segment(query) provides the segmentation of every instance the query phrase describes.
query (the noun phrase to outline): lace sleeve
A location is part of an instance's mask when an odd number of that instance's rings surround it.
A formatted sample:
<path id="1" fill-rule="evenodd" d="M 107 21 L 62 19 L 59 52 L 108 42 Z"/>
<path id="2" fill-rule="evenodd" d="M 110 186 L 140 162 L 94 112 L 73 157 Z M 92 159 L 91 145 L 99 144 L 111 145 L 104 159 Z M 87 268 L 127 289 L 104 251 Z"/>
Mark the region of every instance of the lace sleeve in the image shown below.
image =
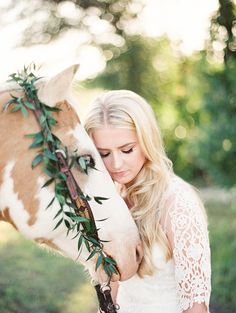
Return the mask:
<path id="1" fill-rule="evenodd" d="M 207 225 L 203 207 L 200 201 L 192 188 L 187 184 L 182 182 L 175 185 L 175 188 L 172 194 L 172 203 L 166 217 L 166 229 L 167 235 L 171 243 L 173 251 L 173 256 L 175 264 L 175 275 L 179 299 L 180 313 L 192 307 L 194 303 L 205 303 L 209 311 L 209 303 L 211 287 L 210 279 L 211 275 L 210 258 L 210 252 Z"/>

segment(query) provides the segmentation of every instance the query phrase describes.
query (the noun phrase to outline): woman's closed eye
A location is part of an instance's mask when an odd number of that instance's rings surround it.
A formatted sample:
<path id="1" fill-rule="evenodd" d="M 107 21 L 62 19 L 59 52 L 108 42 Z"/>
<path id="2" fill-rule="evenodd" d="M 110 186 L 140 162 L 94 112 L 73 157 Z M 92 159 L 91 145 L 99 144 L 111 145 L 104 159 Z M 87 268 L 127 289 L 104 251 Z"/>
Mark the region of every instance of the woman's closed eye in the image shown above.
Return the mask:
<path id="1" fill-rule="evenodd" d="M 133 152 L 133 147 L 132 147 L 128 149 L 122 149 L 121 152 L 125 154 L 129 154 L 129 153 Z M 99 152 L 101 157 L 104 158 L 108 157 L 110 154 L 110 152 Z"/>
<path id="2" fill-rule="evenodd" d="M 100 152 L 100 156 L 103 158 L 107 157 L 110 153 L 111 152 L 103 153 Z"/>
<path id="3" fill-rule="evenodd" d="M 130 148 L 127 150 L 122 150 L 123 153 L 128 154 L 132 152 L 133 152 L 133 148 L 134 147 Z"/>

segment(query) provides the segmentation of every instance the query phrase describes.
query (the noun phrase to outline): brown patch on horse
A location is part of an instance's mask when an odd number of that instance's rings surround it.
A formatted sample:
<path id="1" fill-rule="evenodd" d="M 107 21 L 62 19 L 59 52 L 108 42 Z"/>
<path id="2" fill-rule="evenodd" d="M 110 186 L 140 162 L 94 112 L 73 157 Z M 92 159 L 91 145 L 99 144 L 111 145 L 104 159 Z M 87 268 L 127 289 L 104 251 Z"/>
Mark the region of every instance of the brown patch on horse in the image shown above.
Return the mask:
<path id="1" fill-rule="evenodd" d="M 0 211 L 0 221 L 5 221 L 5 218 L 2 211 Z"/>
<path id="2" fill-rule="evenodd" d="M 37 149 L 29 149 L 29 145 L 32 143 L 32 139 L 24 137 L 26 134 L 39 132 L 39 128 L 32 113 L 25 119 L 20 111 L 12 113 L 11 114 L 10 109 L 1 113 L 0 116 L 0 131 L 1 135 L 0 142 L 1 147 L 0 152 L 0 169 L 1 173 L 0 178 L 1 182 L 3 182 L 3 176 L 4 169 L 10 161 L 16 162 L 15 163 L 11 173 L 14 184 L 13 188 L 18 198 L 23 203 L 25 210 L 30 214 L 29 222 L 32 223 L 36 220 L 36 214 L 39 203 L 35 196 L 38 188 L 37 183 L 37 178 L 43 173 L 39 167 L 32 170 L 31 163 L 35 156 Z M 0 100 L 0 107 L 10 99 L 10 94 L 8 92 L 1 95 Z M 16 96 L 20 96 L 18 92 Z M 15 96 L 15 92 L 13 92 Z"/>
<path id="3" fill-rule="evenodd" d="M 9 210 L 9 208 L 5 208 L 4 210 L 0 212 L 0 220 L 10 223 L 17 231 L 17 228 L 11 217 Z"/>
<path id="4" fill-rule="evenodd" d="M 57 107 L 62 110 L 56 114 L 61 115 L 62 113 L 63 115 L 63 118 L 61 118 L 61 123 L 65 126 L 70 126 L 70 127 L 79 123 L 80 123 L 80 120 L 78 116 L 75 111 L 75 109 L 71 106 L 67 100 L 65 100 L 57 103 Z M 67 112 L 67 114 L 64 114 L 65 112 Z"/>
<path id="5" fill-rule="evenodd" d="M 40 129 L 35 117 L 31 112 L 27 118 L 23 117 L 20 111 L 12 113 L 8 110 L 0 113 L 0 147 L 0 186 L 3 182 L 3 173 L 6 166 L 10 161 L 14 161 L 15 163 L 11 173 L 14 183 L 14 191 L 17 195 L 19 200 L 22 201 L 23 205 L 29 216 L 28 224 L 33 225 L 37 219 L 37 213 L 39 206 L 39 201 L 36 196 L 38 189 L 38 185 L 37 181 L 40 176 L 44 176 L 46 181 L 49 178 L 44 174 L 40 165 L 32 169 L 31 164 L 39 149 L 29 149 L 32 139 L 25 137 L 26 134 L 39 133 Z M 79 123 L 79 119 L 74 109 L 69 104 L 67 101 L 63 101 L 58 104 L 58 106 L 62 111 L 53 113 L 54 116 L 58 123 L 53 129 L 53 133 L 62 141 L 64 145 L 69 146 L 69 142 L 64 142 L 64 139 L 71 140 L 67 134 L 69 130 Z M 11 97 L 9 92 L 5 92 L 0 95 L 0 107 L 2 107 Z M 10 92 L 19 97 L 19 92 Z"/>
<path id="6" fill-rule="evenodd" d="M 56 250 L 60 252 L 62 250 L 54 243 L 52 242 L 54 241 L 41 237 L 37 237 L 39 238 L 36 238 L 33 240 L 40 244 L 44 244 L 54 250 Z"/>

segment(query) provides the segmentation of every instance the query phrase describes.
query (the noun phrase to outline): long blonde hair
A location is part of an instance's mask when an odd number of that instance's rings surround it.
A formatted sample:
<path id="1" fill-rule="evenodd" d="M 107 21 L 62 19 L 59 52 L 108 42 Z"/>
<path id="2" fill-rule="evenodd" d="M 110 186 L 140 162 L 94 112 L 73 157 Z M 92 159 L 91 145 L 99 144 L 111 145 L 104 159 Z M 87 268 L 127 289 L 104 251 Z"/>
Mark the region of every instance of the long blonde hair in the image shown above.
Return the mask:
<path id="1" fill-rule="evenodd" d="M 171 257 L 170 249 L 166 237 L 162 231 L 160 226 L 160 222 L 164 208 L 162 204 L 163 196 L 167 188 L 169 179 L 172 172 L 172 163 L 166 155 L 160 131 L 157 125 L 154 113 L 150 105 L 141 97 L 132 91 L 126 90 L 117 90 L 107 92 L 97 97 L 91 105 L 85 117 L 84 127 L 91 137 L 92 133 L 105 125 L 119 128 L 123 128 L 136 131 L 138 139 L 146 158 L 146 161 L 142 169 L 132 183 L 127 189 L 127 197 L 132 205 L 131 210 L 132 215 L 138 227 L 144 250 L 144 257 L 139 270 L 139 275 L 152 274 L 155 268 L 152 261 L 151 250 L 154 242 L 158 242 L 163 248 L 167 260 Z"/>

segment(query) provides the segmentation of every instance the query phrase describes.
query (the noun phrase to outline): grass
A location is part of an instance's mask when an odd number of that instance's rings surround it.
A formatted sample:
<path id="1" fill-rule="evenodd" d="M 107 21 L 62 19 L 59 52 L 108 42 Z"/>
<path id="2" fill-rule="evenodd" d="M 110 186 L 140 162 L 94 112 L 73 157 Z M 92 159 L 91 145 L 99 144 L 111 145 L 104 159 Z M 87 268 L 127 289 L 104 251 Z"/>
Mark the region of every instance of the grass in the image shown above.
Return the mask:
<path id="1" fill-rule="evenodd" d="M 80 265 L 76 264 L 72 261 L 47 251 L 26 240 L 20 235 L 10 226 L 4 223 L 0 223 L 0 313 L 93 313 L 97 312 L 97 302 L 94 290 L 91 286 L 89 280 Z M 236 288 L 236 268 L 235 264 L 236 256 L 236 201 L 227 203 L 222 203 L 210 201 L 206 203 L 209 220 L 209 228 L 212 256 L 212 282 L 211 313 L 236 313 L 236 297 L 234 296 Z"/>
<path id="2" fill-rule="evenodd" d="M 212 260 L 212 290 L 211 303 L 216 312 L 223 313 L 236 313 L 236 299 L 235 295 L 236 285 L 236 265 L 235 267 L 236 254 L 236 201 L 225 204 L 223 203 L 211 202 L 206 204 L 209 218 L 209 225 Z"/>
<path id="3" fill-rule="evenodd" d="M 96 300 L 95 293 L 91 285 L 87 276 L 80 265 L 76 264 L 70 260 L 57 255 L 40 248 L 28 240 L 26 240 L 8 225 L 1 223 L 0 228 L 0 313 L 92 313 L 96 312 Z"/>

